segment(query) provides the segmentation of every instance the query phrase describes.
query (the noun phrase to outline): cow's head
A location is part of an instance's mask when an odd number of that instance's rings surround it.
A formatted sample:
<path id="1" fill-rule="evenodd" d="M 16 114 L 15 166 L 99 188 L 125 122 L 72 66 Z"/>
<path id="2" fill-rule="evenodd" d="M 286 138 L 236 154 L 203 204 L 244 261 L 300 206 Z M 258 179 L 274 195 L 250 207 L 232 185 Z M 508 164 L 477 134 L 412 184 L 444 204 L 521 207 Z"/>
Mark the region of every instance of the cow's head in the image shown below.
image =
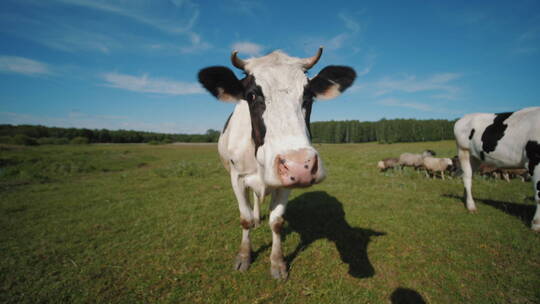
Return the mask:
<path id="1" fill-rule="evenodd" d="M 272 186 L 305 187 L 322 181 L 326 175 L 319 154 L 311 144 L 309 123 L 313 99 L 330 99 L 336 97 L 353 83 L 357 73 L 351 68 L 343 66 L 328 66 L 321 70 L 319 74 L 311 79 L 305 73 L 318 62 L 322 53 L 321 47 L 315 56 L 308 58 L 300 58 L 290 57 L 279 50 L 262 57 L 243 60 L 237 57 L 237 51 L 232 53 L 231 60 L 234 66 L 244 71 L 245 77 L 240 81 L 230 69 L 220 66 L 205 68 L 199 72 L 199 81 L 211 93 L 220 100 L 230 102 L 245 102 L 249 107 L 251 119 L 251 134 L 255 148 L 255 154 L 262 177 L 265 183 Z"/>

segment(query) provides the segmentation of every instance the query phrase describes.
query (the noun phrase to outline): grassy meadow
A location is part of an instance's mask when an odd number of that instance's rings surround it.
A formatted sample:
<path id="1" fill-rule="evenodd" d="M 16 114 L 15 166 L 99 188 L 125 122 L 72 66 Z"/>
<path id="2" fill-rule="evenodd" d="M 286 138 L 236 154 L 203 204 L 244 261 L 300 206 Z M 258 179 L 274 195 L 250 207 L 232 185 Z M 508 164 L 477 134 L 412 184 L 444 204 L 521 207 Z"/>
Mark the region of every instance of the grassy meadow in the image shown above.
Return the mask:
<path id="1" fill-rule="evenodd" d="M 311 188 L 292 191 L 286 215 L 286 224 L 282 232 L 285 257 L 290 267 L 289 280 L 274 281 L 269 274 L 271 233 L 266 221 L 268 216 L 268 197 L 263 206 L 264 225 L 252 231 L 254 259 L 250 269 L 244 274 L 233 270 L 233 263 L 241 238 L 238 207 L 226 172 L 221 166 L 215 145 L 151 145 L 137 144 L 21 147 L 0 145 L 0 303 L 540 303 L 540 234 L 530 231 L 530 221 L 535 209 L 531 184 L 516 179 L 511 182 L 475 177 L 472 187 L 479 213 L 469 215 L 462 202 L 463 187 L 460 179 L 426 179 L 424 174 L 412 170 L 377 172 L 377 160 L 407 152 L 420 152 L 425 149 L 435 150 L 439 156 L 453 157 L 456 153 L 453 141 L 383 145 L 374 143 L 337 145 L 329 144 L 317 145 L 329 174 L 326 181 Z"/>

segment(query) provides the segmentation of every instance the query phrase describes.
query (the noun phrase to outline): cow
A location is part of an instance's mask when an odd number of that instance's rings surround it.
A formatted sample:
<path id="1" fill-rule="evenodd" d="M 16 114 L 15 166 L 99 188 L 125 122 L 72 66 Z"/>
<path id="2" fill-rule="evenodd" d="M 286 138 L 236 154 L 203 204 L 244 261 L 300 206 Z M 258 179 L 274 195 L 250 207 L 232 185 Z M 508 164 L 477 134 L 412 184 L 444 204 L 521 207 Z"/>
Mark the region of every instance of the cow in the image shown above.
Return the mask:
<path id="1" fill-rule="evenodd" d="M 473 170 L 482 162 L 492 165 L 498 168 L 527 168 L 532 177 L 536 210 L 531 225 L 532 230 L 540 233 L 540 111 L 540 107 L 530 107 L 514 112 L 500 113 L 496 114 L 490 113 L 478 113 L 466 115 L 455 123 L 454 130 L 458 151 L 458 155 L 463 173 L 466 207 L 471 212 L 475 212 L 476 208 L 471 191 Z"/>
<path id="2" fill-rule="evenodd" d="M 231 56 L 232 65 L 245 73 L 240 81 L 229 68 L 221 66 L 208 67 L 199 71 L 198 78 L 203 87 L 219 100 L 236 104 L 233 112 L 227 121 L 218 141 L 218 151 L 223 165 L 230 174 L 231 184 L 239 206 L 242 237 L 239 252 L 236 257 L 234 265 L 236 270 L 243 271 L 247 270 L 251 262 L 251 252 L 250 229 L 260 224 L 260 216 L 259 205 L 267 195 L 271 195 L 269 223 L 272 233 L 271 265 L 270 272 L 275 279 L 286 279 L 288 275 L 287 266 L 283 258 L 280 233 L 284 223 L 283 218 L 291 189 L 311 186 L 324 180 L 326 175 L 322 160 L 318 152 L 311 144 L 310 117 L 314 99 L 330 99 L 336 97 L 351 86 L 356 76 L 354 69 L 344 66 L 326 66 L 314 78 L 308 78 L 307 71 L 319 61 L 323 50 L 321 46 L 313 57 L 305 58 L 291 57 L 279 50 L 261 57 L 241 59 L 234 50 Z M 248 196 L 248 188 L 253 191 L 253 209 Z"/>

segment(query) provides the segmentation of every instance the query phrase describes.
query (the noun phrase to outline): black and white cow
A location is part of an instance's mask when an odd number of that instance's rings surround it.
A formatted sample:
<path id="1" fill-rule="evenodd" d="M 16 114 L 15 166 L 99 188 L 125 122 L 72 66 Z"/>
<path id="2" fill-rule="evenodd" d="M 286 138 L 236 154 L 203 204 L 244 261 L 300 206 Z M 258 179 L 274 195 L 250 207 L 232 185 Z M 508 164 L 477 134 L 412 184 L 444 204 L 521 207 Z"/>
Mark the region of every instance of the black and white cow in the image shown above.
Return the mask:
<path id="1" fill-rule="evenodd" d="M 314 99 L 329 99 L 337 96 L 352 84 L 356 76 L 355 70 L 344 66 L 327 66 L 316 76 L 310 79 L 306 76 L 307 71 L 316 64 L 322 53 L 321 47 L 315 56 L 308 58 L 299 58 L 291 57 L 280 51 L 275 51 L 265 56 L 243 60 L 237 57 L 237 51 L 232 53 L 231 60 L 234 66 L 244 71 L 245 77 L 239 80 L 231 70 L 226 67 L 218 66 L 202 69 L 199 73 L 199 81 L 212 94 L 220 100 L 235 103 L 235 109 L 229 118 L 219 139 L 218 146 L 219 154 L 225 168 L 229 171 L 233 190 L 238 202 L 242 229 L 242 239 L 240 249 L 235 261 L 235 268 L 243 272 L 249 267 L 251 258 L 251 244 L 249 233 L 251 228 L 260 225 L 259 205 L 267 194 L 271 194 L 269 224 L 272 230 L 271 275 L 277 279 L 288 277 L 287 268 L 283 258 L 280 233 L 283 223 L 283 217 L 291 188 L 307 187 L 320 182 L 326 177 L 323 163 L 317 151 L 311 144 L 309 121 Z M 247 189 L 253 190 L 253 207 L 251 209 Z"/>
<path id="2" fill-rule="evenodd" d="M 532 176 L 534 195 L 537 206 L 532 222 L 532 227 L 534 231 L 540 232 L 540 121 L 540 107 L 531 107 L 514 112 L 494 114 L 490 113 L 479 113 L 466 115 L 455 123 L 454 132 L 456 138 L 460 163 L 463 171 L 463 179 L 466 195 L 466 206 L 469 211 L 474 212 L 476 208 L 471 191 L 473 167 L 477 167 L 481 161 L 501 168 L 526 168 Z"/>

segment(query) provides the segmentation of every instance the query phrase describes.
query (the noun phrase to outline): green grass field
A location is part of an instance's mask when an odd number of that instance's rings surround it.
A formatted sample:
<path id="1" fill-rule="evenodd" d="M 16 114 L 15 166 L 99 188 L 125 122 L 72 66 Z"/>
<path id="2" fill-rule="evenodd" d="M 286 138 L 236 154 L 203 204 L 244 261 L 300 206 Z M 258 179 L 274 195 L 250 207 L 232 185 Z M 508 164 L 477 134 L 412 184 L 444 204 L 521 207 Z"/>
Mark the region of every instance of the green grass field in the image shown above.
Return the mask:
<path id="1" fill-rule="evenodd" d="M 376 143 L 341 145 L 317 145 L 329 173 L 326 181 L 311 188 L 294 191 L 290 198 L 283 235 L 284 254 L 290 266 L 289 280 L 273 281 L 269 272 L 271 232 L 266 222 L 251 233 L 255 259 L 247 273 L 233 271 L 233 263 L 240 241 L 239 214 L 226 171 L 220 166 L 215 145 L 101 145 L 24 147 L 0 146 L 0 303 L 431 303 L 540 303 L 540 235 L 529 229 L 535 206 L 531 184 L 515 180 L 509 182 L 475 177 L 473 188 L 479 213 L 469 214 L 462 203 L 462 180 L 426 179 L 423 174 L 411 170 L 378 172 L 376 162 L 385 157 L 396 156 L 403 152 L 420 152 L 428 147 L 442 156 L 455 156 L 454 142 L 440 142 L 382 145 Z M 268 197 L 262 207 L 264 218 L 268 216 Z"/>

